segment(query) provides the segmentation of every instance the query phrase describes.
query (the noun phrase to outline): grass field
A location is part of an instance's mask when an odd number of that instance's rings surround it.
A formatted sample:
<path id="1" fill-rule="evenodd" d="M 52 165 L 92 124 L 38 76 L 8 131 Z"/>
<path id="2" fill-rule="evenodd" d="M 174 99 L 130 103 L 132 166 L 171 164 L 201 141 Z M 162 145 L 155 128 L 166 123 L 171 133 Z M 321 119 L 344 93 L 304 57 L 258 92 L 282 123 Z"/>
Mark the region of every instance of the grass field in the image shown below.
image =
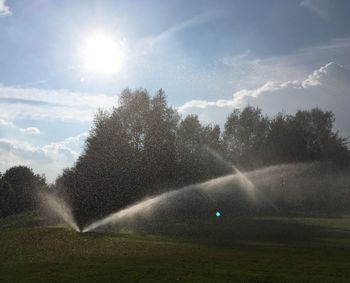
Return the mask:
<path id="1" fill-rule="evenodd" d="M 169 229 L 163 229 L 160 235 L 95 233 L 78 233 L 61 226 L 41 226 L 38 217 L 32 214 L 11 217 L 0 220 L 0 282 L 350 282 L 350 218 L 247 218 L 221 219 L 206 223 L 202 229 L 197 229 L 195 224 L 184 226 L 180 224 L 172 225 L 168 224 Z"/>

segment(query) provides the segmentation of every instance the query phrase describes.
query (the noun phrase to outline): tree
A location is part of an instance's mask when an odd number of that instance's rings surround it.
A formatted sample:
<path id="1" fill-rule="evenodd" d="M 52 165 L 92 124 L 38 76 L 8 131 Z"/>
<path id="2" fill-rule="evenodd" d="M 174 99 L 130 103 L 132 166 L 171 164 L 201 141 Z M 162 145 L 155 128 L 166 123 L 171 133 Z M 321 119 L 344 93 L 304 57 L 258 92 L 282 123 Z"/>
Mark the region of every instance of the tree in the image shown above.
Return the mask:
<path id="1" fill-rule="evenodd" d="M 147 118 L 149 114 L 151 106 L 150 97 L 147 90 L 140 89 L 133 91 L 129 89 L 125 89 L 121 94 L 119 100 L 119 107 L 114 110 L 115 114 L 119 117 L 123 127 L 127 131 L 127 135 L 131 145 L 138 151 L 142 151 L 144 146 L 145 133 L 146 129 Z"/>
<path id="2" fill-rule="evenodd" d="M 181 121 L 179 127 L 177 131 L 177 142 L 178 164 L 178 172 L 179 184 L 186 184 L 194 182 L 198 180 L 202 179 L 203 172 L 200 165 L 201 163 L 202 141 L 202 127 L 196 115 L 188 115 L 185 119 Z"/>
<path id="3" fill-rule="evenodd" d="M 129 202 L 135 199 L 135 194 L 133 185 L 137 179 L 132 164 L 134 160 L 136 148 L 132 141 L 128 141 L 128 136 L 116 111 L 110 113 L 99 111 L 95 117 L 94 124 L 86 141 L 84 152 L 78 159 L 74 167 L 69 169 L 64 170 L 62 175 L 56 182 L 74 208 L 75 216 L 78 222 L 86 224 L 87 221 L 107 214 Z"/>
<path id="4" fill-rule="evenodd" d="M 222 155 L 222 147 L 221 132 L 218 125 L 210 125 L 203 126 L 200 122 L 197 115 L 188 115 L 180 124 L 177 133 L 178 168 L 178 178 L 183 185 L 186 184 L 198 182 L 225 174 L 229 171 L 226 164 L 216 157 L 215 154 Z"/>
<path id="5" fill-rule="evenodd" d="M 5 210 L 11 213 L 20 213 L 25 211 L 29 211 L 35 209 L 37 204 L 37 194 L 39 190 L 43 188 L 46 184 L 45 176 L 41 176 L 33 172 L 31 168 L 24 166 L 16 166 L 7 170 L 3 175 L 1 179 L 1 197 L 3 202 L 9 201 L 9 205 L 8 203 Z"/>
<path id="6" fill-rule="evenodd" d="M 304 141 L 304 145 L 305 155 L 306 159 L 315 160 L 319 160 L 328 161 L 328 149 L 332 140 L 333 132 L 332 134 L 333 124 L 335 120 L 333 112 L 328 111 L 323 111 L 317 108 L 315 108 L 310 111 L 298 111 L 295 116 L 295 121 L 299 129 L 303 136 Z"/>
<path id="7" fill-rule="evenodd" d="M 152 99 L 145 90 L 138 90 L 132 91 L 127 89 L 123 91 L 120 97 L 119 106 L 111 112 L 99 111 L 94 120 L 94 124 L 86 141 L 85 149 L 73 168 L 66 169 L 63 174 L 57 181 L 57 185 L 61 186 L 75 208 L 75 215 L 81 225 L 89 221 L 120 209 L 141 198 L 171 186 L 174 179 L 174 170 L 176 166 L 175 153 L 175 137 L 177 124 L 179 119 L 176 111 L 167 106 L 165 95 L 161 89 Z"/>
<path id="8" fill-rule="evenodd" d="M 302 161 L 305 156 L 305 149 L 303 135 L 301 130 L 298 125 L 294 120 L 294 116 L 278 113 L 270 122 L 268 135 L 266 144 L 265 153 L 264 159 L 266 164 L 280 163 L 291 162 L 298 162 Z"/>
<path id="9" fill-rule="evenodd" d="M 0 180 L 0 217 L 4 217 L 10 215 L 14 213 L 15 203 L 16 200 L 15 197 L 14 191 L 9 183 L 2 180 Z"/>
<path id="10" fill-rule="evenodd" d="M 262 149 L 264 148 L 269 127 L 269 118 L 262 116 L 261 109 L 248 106 L 241 111 L 236 108 L 229 116 L 225 124 L 223 136 L 226 155 L 231 162 L 236 165 L 239 165 L 246 168 L 260 167 L 263 161 Z"/>
<path id="11" fill-rule="evenodd" d="M 323 110 L 316 108 L 308 111 L 298 111 L 294 116 L 290 115 L 284 115 L 280 113 L 270 122 L 270 128 L 267 139 L 267 147 L 265 151 L 269 154 L 266 159 L 267 163 L 291 162 L 314 161 L 332 161 L 342 166 L 349 162 L 349 151 L 346 144 L 346 139 L 339 137 L 338 133 L 333 131 L 333 124 L 335 120 L 333 112 Z"/>
<path id="12" fill-rule="evenodd" d="M 126 89 L 121 93 L 118 106 L 111 111 L 98 110 L 83 152 L 72 168 L 66 168 L 56 182 L 56 186 L 74 209 L 73 214 L 81 227 L 94 220 L 126 207 L 147 196 L 182 186 L 214 178 L 232 172 L 231 166 L 220 157 L 225 155 L 228 160 L 235 165 L 248 169 L 279 162 L 289 162 L 311 160 L 339 160 L 350 154 L 346 147 L 345 140 L 332 131 L 333 117 L 331 113 L 314 110 L 307 112 L 300 111 L 294 116 L 278 115 L 271 121 L 263 115 L 260 109 L 249 106 L 241 110 L 234 110 L 227 119 L 223 136 L 218 125 L 212 124 L 202 125 L 197 115 L 190 115 L 181 120 L 176 110 L 167 105 L 165 91 L 159 90 L 152 98 L 145 89 L 132 90 Z"/>
<path id="13" fill-rule="evenodd" d="M 176 158 L 176 133 L 179 120 L 179 116 L 175 110 L 167 105 L 166 98 L 164 91 L 161 88 L 151 100 L 150 105 L 151 103 L 150 111 L 147 118 L 147 124 L 145 134 L 145 145 L 144 149 L 145 153 L 145 157 L 144 168 L 151 184 L 156 185 L 161 189 L 165 189 L 173 184 L 175 180 Z"/>

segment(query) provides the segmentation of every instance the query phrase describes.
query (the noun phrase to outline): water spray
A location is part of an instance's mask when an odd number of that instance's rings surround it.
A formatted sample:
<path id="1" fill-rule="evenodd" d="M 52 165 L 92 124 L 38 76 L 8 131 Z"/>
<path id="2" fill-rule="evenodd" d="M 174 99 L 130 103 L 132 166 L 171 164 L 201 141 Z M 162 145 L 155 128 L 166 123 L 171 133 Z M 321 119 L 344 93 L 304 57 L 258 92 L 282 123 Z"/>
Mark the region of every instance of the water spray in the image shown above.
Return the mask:
<path id="1" fill-rule="evenodd" d="M 251 191 L 253 184 L 245 180 L 241 180 L 241 175 L 237 174 L 232 174 L 222 177 L 216 178 L 206 182 L 194 185 L 186 186 L 186 187 L 171 191 L 161 194 L 152 198 L 147 199 L 120 211 L 113 213 L 102 219 L 94 222 L 83 229 L 82 232 L 86 232 L 93 231 L 107 225 L 114 225 L 126 223 L 135 219 L 140 216 L 145 217 L 148 215 L 151 216 L 159 210 L 160 208 L 172 203 L 177 198 L 186 198 L 192 193 L 198 193 L 203 194 L 209 198 L 216 196 L 221 193 L 222 194 L 228 193 L 227 188 L 233 183 L 237 183 L 236 189 L 242 188 L 245 190 L 249 190 L 248 197 L 252 195 L 254 191 Z M 221 212 L 217 211 L 215 216 L 220 217 L 221 216 Z M 248 185 L 248 187 L 244 186 Z"/>
<path id="2" fill-rule="evenodd" d="M 186 187 L 164 193 L 154 197 L 142 201 L 125 209 L 123 209 L 115 213 L 113 213 L 102 219 L 92 223 L 83 229 L 82 232 L 92 231 L 107 225 L 114 225 L 126 221 L 131 220 L 140 214 L 145 215 L 149 215 L 155 212 L 163 204 L 175 199 L 184 193 L 197 192 L 206 194 L 209 197 L 213 198 L 213 193 L 217 194 L 219 190 L 224 188 L 233 183 L 241 185 L 236 188 L 243 188 L 246 193 L 248 198 L 254 203 L 256 203 L 257 191 L 253 183 L 244 173 L 221 157 L 218 153 L 208 147 L 204 148 L 214 157 L 221 162 L 228 168 L 232 170 L 232 174 L 223 177 L 215 178 L 209 181 L 199 184 L 186 186 Z M 220 218 L 221 212 L 216 210 L 215 216 Z M 267 202 L 275 208 L 271 201 Z"/>
<path id="3" fill-rule="evenodd" d="M 216 152 L 206 146 L 206 150 L 214 157 L 231 170 L 232 174 L 217 178 L 198 184 L 186 186 L 182 188 L 166 192 L 151 198 L 148 198 L 126 208 L 120 210 L 90 224 L 82 229 L 79 228 L 75 221 L 72 213 L 68 205 L 60 198 L 56 196 L 42 193 L 40 197 L 46 205 L 58 217 L 77 232 L 86 232 L 98 230 L 103 227 L 110 225 L 117 225 L 126 226 L 133 221 L 138 221 L 140 216 L 143 217 L 155 215 L 162 209 L 168 210 L 170 204 L 179 199 L 185 200 L 196 194 L 202 195 L 207 199 L 212 202 L 222 195 L 230 194 L 231 189 L 242 189 L 246 192 L 246 196 L 251 202 L 256 204 L 258 197 L 277 210 L 273 203 L 263 196 L 261 192 L 257 191 L 255 185 L 247 175 L 243 173 L 237 168 L 225 160 Z M 218 209 L 214 214 L 218 218 L 222 217 L 222 212 Z M 227 201 L 227 196 L 223 198 Z"/>
<path id="4" fill-rule="evenodd" d="M 53 212 L 55 216 L 65 223 L 70 227 L 76 231 L 81 232 L 80 228 L 78 226 L 74 220 L 74 218 L 72 212 L 70 208 L 63 199 L 62 199 L 57 196 L 47 193 L 40 193 L 39 195 L 39 199 L 40 199 L 43 206 Z"/>

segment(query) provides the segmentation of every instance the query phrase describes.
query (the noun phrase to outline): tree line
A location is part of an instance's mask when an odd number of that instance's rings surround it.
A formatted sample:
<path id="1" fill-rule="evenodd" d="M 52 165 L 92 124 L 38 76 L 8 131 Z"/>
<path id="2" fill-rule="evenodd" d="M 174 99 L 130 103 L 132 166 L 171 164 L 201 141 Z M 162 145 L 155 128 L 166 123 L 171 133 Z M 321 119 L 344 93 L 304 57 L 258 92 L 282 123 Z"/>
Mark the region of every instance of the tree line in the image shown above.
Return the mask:
<path id="1" fill-rule="evenodd" d="M 196 115 L 188 115 L 182 119 L 176 110 L 168 105 L 164 91 L 160 89 L 153 97 L 144 89 L 133 90 L 127 89 L 120 94 L 118 106 L 109 111 L 99 110 L 96 115 L 82 154 L 72 168 L 66 168 L 56 181 L 55 187 L 69 201 L 79 225 L 83 225 L 93 220 L 124 207 L 146 196 L 231 173 L 231 163 L 239 168 L 246 170 L 279 163 L 318 161 L 331 162 L 342 168 L 350 164 L 350 156 L 346 139 L 340 136 L 334 129 L 335 118 L 333 113 L 316 108 L 311 110 L 300 110 L 294 115 L 279 113 L 274 117 L 270 118 L 262 114 L 262 110 L 256 107 L 248 106 L 241 110 L 236 109 L 229 115 L 222 131 L 217 124 L 202 124 Z"/>
<path id="2" fill-rule="evenodd" d="M 350 154 L 346 139 L 338 134 L 334 129 L 335 116 L 332 112 L 319 109 L 304 110 L 297 111 L 295 115 L 278 114 L 271 118 L 262 114 L 262 110 L 257 107 L 247 106 L 243 109 L 234 109 L 229 115 L 222 131 L 218 125 L 201 123 L 197 115 L 189 115 L 181 119 L 177 110 L 168 105 L 164 91 L 160 89 L 153 97 L 144 89 L 133 90 L 127 89 L 121 93 L 118 106 L 109 111 L 99 110 L 95 117 L 83 152 L 72 168 L 65 168 L 53 186 L 47 186 L 45 177 L 34 173 L 32 169 L 25 166 L 17 166 L 9 169 L 0 176 L 0 217 L 31 210 L 37 208 L 37 192 L 42 189 L 50 189 L 63 196 L 73 209 L 74 215 L 80 225 L 84 225 L 93 220 L 127 206 L 147 196 L 232 173 L 231 164 L 245 171 L 273 164 L 319 161 L 331 163 L 339 167 L 347 167 L 350 163 Z"/>

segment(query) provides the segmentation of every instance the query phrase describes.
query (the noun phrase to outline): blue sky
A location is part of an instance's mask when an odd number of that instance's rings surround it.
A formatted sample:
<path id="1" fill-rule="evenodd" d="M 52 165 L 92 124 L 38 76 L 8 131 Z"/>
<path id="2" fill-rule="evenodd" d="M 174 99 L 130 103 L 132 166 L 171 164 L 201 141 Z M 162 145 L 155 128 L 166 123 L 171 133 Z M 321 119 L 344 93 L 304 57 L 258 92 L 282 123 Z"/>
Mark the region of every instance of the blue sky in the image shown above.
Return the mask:
<path id="1" fill-rule="evenodd" d="M 337 127 L 343 135 L 350 136 L 347 109 L 350 105 L 350 1 L 328 0 L 258 1 L 249 0 L 233 1 L 122 1 L 8 0 L 0 0 L 0 171 L 19 163 L 31 166 L 39 173 L 45 173 L 50 181 L 65 167 L 73 164 L 80 151 L 97 107 L 110 108 L 117 103 L 118 92 L 127 87 L 133 88 L 144 87 L 153 93 L 160 88 L 165 89 L 170 104 L 178 108 L 183 114 L 197 113 L 203 122 L 213 121 L 222 125 L 229 112 L 236 107 L 244 107 L 247 103 L 261 106 L 267 114 L 272 115 L 279 111 L 292 112 L 299 108 L 310 108 L 316 106 L 334 111 L 337 118 Z M 117 71 L 112 74 L 93 73 L 86 70 L 83 56 L 85 41 L 95 31 L 102 31 L 111 37 L 123 54 L 123 58 Z"/>

